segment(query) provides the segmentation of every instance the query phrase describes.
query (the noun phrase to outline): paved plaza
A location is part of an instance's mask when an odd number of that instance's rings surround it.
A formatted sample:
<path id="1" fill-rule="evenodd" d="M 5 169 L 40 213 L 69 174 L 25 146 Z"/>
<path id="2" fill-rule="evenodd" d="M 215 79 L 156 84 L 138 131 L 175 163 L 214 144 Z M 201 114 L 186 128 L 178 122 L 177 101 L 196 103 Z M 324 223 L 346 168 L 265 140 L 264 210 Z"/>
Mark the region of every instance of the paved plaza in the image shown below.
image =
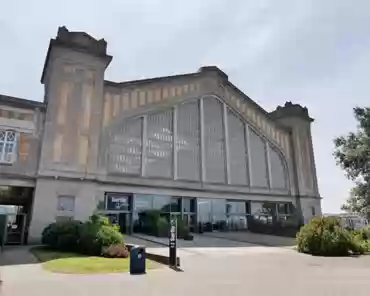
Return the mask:
<path id="1" fill-rule="evenodd" d="M 183 272 L 176 272 L 166 267 L 148 271 L 148 275 L 138 276 L 132 276 L 128 274 L 82 275 L 72 275 L 54 274 L 43 270 L 40 264 L 35 264 L 31 258 L 27 258 L 27 248 L 9 249 L 3 253 L 0 271 L 4 283 L 0 295 L 5 296 L 87 295 L 91 296 L 108 294 L 111 296 L 120 295 L 159 295 L 163 296 L 170 295 L 210 295 L 214 296 L 251 295 L 255 296 L 264 295 L 284 296 L 297 295 L 313 295 L 317 296 L 342 295 L 369 295 L 370 287 L 370 257 L 350 258 L 325 258 L 308 256 L 296 253 L 292 248 L 259 246 L 245 243 L 237 243 L 230 241 L 227 246 L 224 241 L 222 247 L 180 247 L 179 251 Z M 148 250 L 166 253 L 167 249 L 160 245 L 150 244 Z M 16 259 L 14 265 L 7 265 L 13 256 L 26 260 L 32 260 L 27 264 L 19 264 Z M 212 242 L 217 244 L 217 239 L 213 238 Z M 134 243 L 144 243 L 137 239 Z"/>

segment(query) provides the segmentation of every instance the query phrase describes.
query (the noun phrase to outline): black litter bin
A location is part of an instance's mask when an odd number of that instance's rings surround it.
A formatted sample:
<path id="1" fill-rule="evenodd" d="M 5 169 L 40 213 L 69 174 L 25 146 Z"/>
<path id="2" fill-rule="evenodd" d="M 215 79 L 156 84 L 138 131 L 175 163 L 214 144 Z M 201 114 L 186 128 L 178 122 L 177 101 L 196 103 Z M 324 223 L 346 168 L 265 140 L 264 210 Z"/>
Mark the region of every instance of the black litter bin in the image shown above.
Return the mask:
<path id="1" fill-rule="evenodd" d="M 146 272 L 146 256 L 145 247 L 140 246 L 136 246 L 131 249 L 130 254 L 130 274 L 145 274 Z"/>

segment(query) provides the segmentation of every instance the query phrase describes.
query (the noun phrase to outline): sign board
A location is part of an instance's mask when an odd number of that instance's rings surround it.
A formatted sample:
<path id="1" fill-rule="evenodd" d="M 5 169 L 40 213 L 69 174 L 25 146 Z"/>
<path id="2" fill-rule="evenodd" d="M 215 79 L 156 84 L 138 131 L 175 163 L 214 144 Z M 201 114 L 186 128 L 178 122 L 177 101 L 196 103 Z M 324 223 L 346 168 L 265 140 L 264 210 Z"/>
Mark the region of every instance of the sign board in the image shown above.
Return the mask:
<path id="1" fill-rule="evenodd" d="M 106 196 L 106 209 L 108 210 L 127 211 L 129 210 L 129 203 L 130 197 L 129 195 L 121 194 L 117 194 L 107 193 Z"/>
<path id="2" fill-rule="evenodd" d="M 176 252 L 177 244 L 177 220 L 175 217 L 171 217 L 170 225 L 169 238 L 169 265 L 175 267 L 177 266 L 177 258 Z"/>

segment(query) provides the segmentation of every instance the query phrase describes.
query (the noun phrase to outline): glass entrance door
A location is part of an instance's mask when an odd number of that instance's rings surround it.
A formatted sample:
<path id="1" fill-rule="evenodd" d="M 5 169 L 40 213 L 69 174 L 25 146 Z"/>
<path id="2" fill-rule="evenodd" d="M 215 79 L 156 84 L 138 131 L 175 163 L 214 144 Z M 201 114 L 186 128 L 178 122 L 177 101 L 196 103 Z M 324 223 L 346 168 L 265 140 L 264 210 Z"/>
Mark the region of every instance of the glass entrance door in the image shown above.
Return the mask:
<path id="1" fill-rule="evenodd" d="M 183 219 L 186 226 L 189 228 L 190 232 L 195 232 L 196 217 L 195 214 L 185 213 L 183 215 Z"/>
<path id="2" fill-rule="evenodd" d="M 127 213 L 119 213 L 118 215 L 120 231 L 123 233 L 127 233 L 126 234 L 130 232 L 129 227 L 129 214 Z"/>
<path id="3" fill-rule="evenodd" d="M 119 226 L 121 232 L 124 233 L 128 233 L 130 232 L 129 225 L 129 213 L 108 213 L 110 214 L 106 214 L 111 224 Z"/>

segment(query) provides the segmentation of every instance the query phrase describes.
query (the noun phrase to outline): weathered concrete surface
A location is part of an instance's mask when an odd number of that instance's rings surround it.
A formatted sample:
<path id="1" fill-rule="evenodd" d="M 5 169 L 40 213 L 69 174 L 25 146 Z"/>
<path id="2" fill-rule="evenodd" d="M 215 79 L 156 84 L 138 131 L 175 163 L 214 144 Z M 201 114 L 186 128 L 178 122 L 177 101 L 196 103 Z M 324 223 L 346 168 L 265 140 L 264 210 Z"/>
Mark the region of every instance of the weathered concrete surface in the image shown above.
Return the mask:
<path id="1" fill-rule="evenodd" d="M 83 276 L 54 274 L 46 272 L 37 264 L 0 267 L 0 271 L 3 276 L 4 284 L 1 292 L 2 296 L 15 296 L 26 295 L 30 296 L 63 295 L 105 295 L 109 290 L 109 295 L 120 295 L 129 293 L 136 296 L 159 295 L 163 296 L 170 295 L 210 295 L 214 296 L 235 295 L 273 295 L 280 296 L 313 295 L 318 296 L 339 295 L 369 295 L 370 287 L 370 257 L 352 258 L 327 258 L 313 257 L 299 254 L 290 249 L 271 247 L 257 247 L 224 248 L 182 249 L 187 255 L 181 259 L 184 272 L 175 272 L 166 268 L 150 271 L 144 276 L 132 276 L 125 274 Z"/>

